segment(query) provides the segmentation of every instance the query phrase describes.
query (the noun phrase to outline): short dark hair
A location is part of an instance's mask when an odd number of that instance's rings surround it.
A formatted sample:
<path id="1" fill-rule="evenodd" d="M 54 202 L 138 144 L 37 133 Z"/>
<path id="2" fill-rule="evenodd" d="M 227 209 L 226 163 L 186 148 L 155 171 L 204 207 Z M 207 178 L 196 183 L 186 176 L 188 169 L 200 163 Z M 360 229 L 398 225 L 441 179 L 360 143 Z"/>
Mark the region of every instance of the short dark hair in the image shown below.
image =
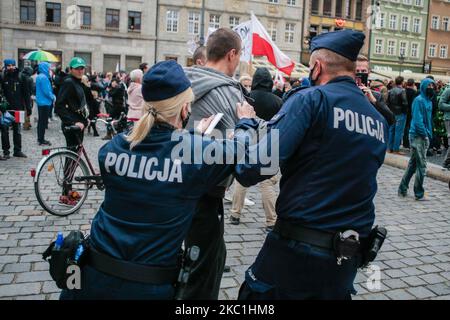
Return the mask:
<path id="1" fill-rule="evenodd" d="M 413 86 L 415 82 L 414 79 L 411 78 L 407 80 L 407 85 L 409 86 Z"/>
<path id="2" fill-rule="evenodd" d="M 144 70 L 147 66 L 148 68 L 148 63 L 144 62 L 139 65 L 139 69 L 143 71 L 144 73 Z"/>
<path id="3" fill-rule="evenodd" d="M 205 60 L 206 60 L 206 47 L 204 46 L 199 46 L 195 51 L 193 55 L 193 59 L 194 63 L 195 64 L 198 59 Z"/>
<path id="4" fill-rule="evenodd" d="M 434 80 L 434 76 L 430 75 L 429 75 L 425 78 L 428 78 L 432 80 Z"/>
<path id="5" fill-rule="evenodd" d="M 399 76 L 395 78 L 395 84 L 398 85 L 402 85 L 404 81 L 404 78 L 401 76 Z"/>
<path id="6" fill-rule="evenodd" d="M 229 52 L 234 49 L 237 51 L 241 51 L 241 38 L 236 32 L 231 29 L 227 28 L 219 28 L 208 37 L 207 46 L 206 44 L 207 52 L 207 60 L 209 61 L 216 62 L 224 58 L 227 54 Z"/>

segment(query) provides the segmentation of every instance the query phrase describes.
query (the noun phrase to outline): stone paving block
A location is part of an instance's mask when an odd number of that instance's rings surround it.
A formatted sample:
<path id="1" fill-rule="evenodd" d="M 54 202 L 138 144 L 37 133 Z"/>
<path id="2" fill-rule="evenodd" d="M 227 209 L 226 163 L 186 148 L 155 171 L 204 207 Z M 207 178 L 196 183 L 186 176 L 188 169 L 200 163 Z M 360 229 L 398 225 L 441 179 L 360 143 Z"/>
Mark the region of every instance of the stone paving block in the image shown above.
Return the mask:
<path id="1" fill-rule="evenodd" d="M 0 297 L 12 297 L 28 295 L 33 294 L 39 294 L 39 293 L 41 289 L 41 283 L 37 282 L 32 282 L 30 283 L 14 284 L 4 285 L 0 285 Z"/>
<path id="2" fill-rule="evenodd" d="M 223 278 L 221 282 L 220 287 L 222 289 L 227 288 L 231 288 L 236 287 L 237 283 L 233 278 Z"/>
<path id="3" fill-rule="evenodd" d="M 409 267 L 407 268 L 402 268 L 401 271 L 402 271 L 409 275 L 410 276 L 419 275 L 424 273 L 425 272 L 414 267 Z"/>
<path id="4" fill-rule="evenodd" d="M 450 295 L 450 282 L 446 281 L 448 282 L 443 283 L 439 283 L 426 286 L 426 287 L 437 295 Z"/>
<path id="5" fill-rule="evenodd" d="M 42 288 L 42 293 L 46 294 L 49 293 L 54 293 L 59 292 L 62 290 L 57 287 L 55 282 L 53 281 L 45 281 Z"/>
<path id="6" fill-rule="evenodd" d="M 18 262 L 19 258 L 19 256 L 17 255 L 4 255 L 0 256 L 0 264 L 13 263 Z"/>
<path id="7" fill-rule="evenodd" d="M 45 300 L 45 295 L 28 295 L 26 296 L 20 296 L 15 299 L 18 300 L 37 300 L 42 301 L 40 300 Z"/>
<path id="8" fill-rule="evenodd" d="M 430 298 L 436 296 L 435 293 L 434 293 L 425 287 L 413 287 L 415 288 L 410 288 L 406 290 L 415 297 L 419 299 L 423 299 Z"/>
<path id="9" fill-rule="evenodd" d="M 429 284 L 434 284 L 444 282 L 446 281 L 446 279 L 438 274 L 425 274 L 427 275 L 423 275 L 419 276 L 421 279 L 425 281 Z"/>
<path id="10" fill-rule="evenodd" d="M 31 263 L 14 263 L 10 264 L 6 264 L 3 270 L 4 273 L 14 273 L 27 272 L 31 270 Z"/>
<path id="11" fill-rule="evenodd" d="M 35 254 L 32 254 L 28 255 L 24 255 L 20 257 L 20 262 L 40 262 L 44 259 L 42 259 L 42 254 L 40 255 Z"/>
<path id="12" fill-rule="evenodd" d="M 398 290 L 394 290 L 385 292 L 386 295 L 390 298 L 394 300 L 411 300 L 415 298 L 415 297 L 403 289 L 396 289 Z"/>
<path id="13" fill-rule="evenodd" d="M 427 283 L 423 280 L 421 279 L 417 276 L 408 276 L 410 277 L 401 278 L 402 281 L 406 282 L 409 286 L 413 286 L 426 285 Z"/>
<path id="14" fill-rule="evenodd" d="M 441 272 L 442 270 L 434 265 L 423 265 L 416 267 L 426 273 L 432 273 Z"/>
<path id="15" fill-rule="evenodd" d="M 388 280 L 383 280 L 382 283 L 386 286 L 391 289 L 396 289 L 409 287 L 407 286 L 409 285 L 400 279 L 386 279 Z M 383 290 L 383 289 L 384 288 L 380 289 Z"/>
<path id="16" fill-rule="evenodd" d="M 391 278 L 401 278 L 409 276 L 401 270 L 390 269 L 392 270 L 386 270 L 383 272 Z"/>
<path id="17" fill-rule="evenodd" d="M 389 297 L 387 296 L 383 293 L 377 293 L 373 294 L 367 294 L 360 296 L 365 300 L 389 300 Z"/>
<path id="18" fill-rule="evenodd" d="M 12 274 L 0 274 L 0 285 L 9 284 L 11 284 L 14 278 L 14 275 Z"/>
<path id="19" fill-rule="evenodd" d="M 17 274 L 17 276 L 15 282 L 18 283 L 26 282 L 43 281 L 52 280 L 50 275 L 48 271 L 33 271 L 31 272 L 21 273 Z"/>
<path id="20" fill-rule="evenodd" d="M 417 266 L 422 264 L 424 263 L 416 258 L 403 258 L 405 259 L 401 259 L 400 261 L 405 264 L 409 266 Z"/>

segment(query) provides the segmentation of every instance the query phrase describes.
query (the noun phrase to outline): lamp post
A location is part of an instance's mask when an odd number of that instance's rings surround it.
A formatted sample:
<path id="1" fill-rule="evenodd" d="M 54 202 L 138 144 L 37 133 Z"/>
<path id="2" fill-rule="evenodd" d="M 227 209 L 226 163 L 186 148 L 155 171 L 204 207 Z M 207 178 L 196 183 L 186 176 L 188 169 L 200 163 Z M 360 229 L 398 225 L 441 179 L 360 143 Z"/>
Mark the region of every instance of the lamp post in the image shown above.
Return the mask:
<path id="1" fill-rule="evenodd" d="M 399 72 L 399 76 L 401 76 L 402 68 L 402 64 L 404 63 L 405 59 L 405 57 L 403 53 L 401 53 L 399 57 L 398 56 L 400 68 Z"/>
<path id="2" fill-rule="evenodd" d="M 203 47 L 205 39 L 204 35 L 205 21 L 205 0 L 202 0 L 201 17 L 201 24 L 200 35 L 200 39 L 199 43 L 201 47 L 202 45 Z"/>

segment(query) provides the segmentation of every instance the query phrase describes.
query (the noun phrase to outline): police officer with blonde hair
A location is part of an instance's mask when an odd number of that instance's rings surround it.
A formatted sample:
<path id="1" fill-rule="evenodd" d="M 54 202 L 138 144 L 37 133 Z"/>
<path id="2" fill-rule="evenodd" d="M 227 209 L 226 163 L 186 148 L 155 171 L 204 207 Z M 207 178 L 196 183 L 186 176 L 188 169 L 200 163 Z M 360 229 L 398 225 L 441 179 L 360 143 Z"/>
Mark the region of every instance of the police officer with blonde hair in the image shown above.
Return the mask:
<path id="1" fill-rule="evenodd" d="M 190 82 L 186 77 L 181 66 L 174 61 L 165 61 L 156 64 L 146 73 L 143 80 L 142 93 L 145 101 L 143 115 L 128 135 L 122 134 L 116 136 L 99 150 L 99 164 L 106 191 L 104 200 L 92 223 L 90 239 L 91 247 L 87 264 L 82 271 L 81 290 L 63 290 L 60 299 L 173 299 L 175 295 L 175 283 L 179 274 L 179 252 L 192 220 L 198 200 L 211 188 L 234 171 L 234 164 L 197 162 L 193 159 L 205 148 L 213 148 L 220 154 L 238 158 L 239 151 L 246 151 L 243 143 L 248 129 L 258 127 L 253 108 L 247 104 L 237 107 L 237 115 L 240 119 L 234 139 L 217 141 L 202 135 L 214 117 L 201 120 L 195 133 L 183 130 L 190 116 L 190 105 L 194 98 Z M 184 148 L 184 154 L 172 154 L 181 143 Z"/>

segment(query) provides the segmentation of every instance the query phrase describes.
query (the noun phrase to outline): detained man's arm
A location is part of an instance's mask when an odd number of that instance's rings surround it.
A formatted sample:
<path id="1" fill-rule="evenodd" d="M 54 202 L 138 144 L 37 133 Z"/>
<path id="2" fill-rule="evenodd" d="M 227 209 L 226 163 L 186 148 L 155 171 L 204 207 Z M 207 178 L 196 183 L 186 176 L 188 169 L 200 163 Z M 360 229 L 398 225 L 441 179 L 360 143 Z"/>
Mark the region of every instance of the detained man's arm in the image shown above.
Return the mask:
<path id="1" fill-rule="evenodd" d="M 243 186 L 248 187 L 256 184 L 261 181 L 268 179 L 275 175 L 280 167 L 284 165 L 298 148 L 317 113 L 314 101 L 320 101 L 320 97 L 315 97 L 312 95 L 320 95 L 320 92 L 316 91 L 302 95 L 298 95 L 288 100 L 279 112 L 267 123 L 268 127 L 268 131 L 258 143 L 249 147 L 249 158 L 244 162 L 238 163 L 235 169 L 235 177 Z"/>

